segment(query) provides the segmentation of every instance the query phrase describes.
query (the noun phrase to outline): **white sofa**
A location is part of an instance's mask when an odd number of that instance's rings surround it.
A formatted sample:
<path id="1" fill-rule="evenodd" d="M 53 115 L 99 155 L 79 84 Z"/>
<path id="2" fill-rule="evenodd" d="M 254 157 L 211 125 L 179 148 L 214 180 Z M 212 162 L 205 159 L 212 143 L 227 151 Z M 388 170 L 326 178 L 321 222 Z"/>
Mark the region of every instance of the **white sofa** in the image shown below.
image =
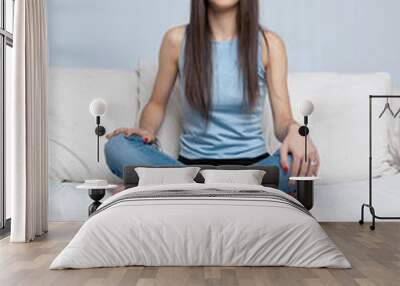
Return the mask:
<path id="1" fill-rule="evenodd" d="M 392 94 L 390 75 L 384 73 L 352 75 L 348 74 L 316 73 L 314 74 L 290 74 L 289 79 L 289 87 L 293 111 L 297 120 L 301 120 L 297 107 L 302 100 L 309 99 L 315 103 L 315 111 L 310 120 L 311 134 L 320 151 L 322 163 L 321 168 L 321 178 L 315 192 L 316 199 L 313 211 L 317 218 L 324 221 L 337 220 L 357 221 L 360 204 L 367 199 L 368 155 L 368 94 Z M 64 207 L 67 199 L 64 191 L 58 198 L 54 182 L 69 181 L 81 181 L 88 178 L 104 178 L 114 182 L 120 182 L 108 170 L 102 157 L 100 163 L 96 162 L 95 149 L 96 138 L 94 133 L 95 123 L 88 110 L 89 102 L 96 97 L 106 99 L 109 108 L 102 122 L 108 131 L 124 126 L 135 126 L 140 113 L 151 94 L 155 73 L 155 67 L 141 65 L 135 72 L 104 70 L 52 69 L 50 74 L 49 103 L 50 177 L 52 181 L 50 192 L 50 220 L 68 220 L 68 214 L 60 214 L 61 200 Z M 178 139 L 180 131 L 179 108 L 176 88 L 167 110 L 167 116 L 158 135 L 163 149 L 168 154 L 176 156 L 179 151 Z M 388 159 L 388 119 L 374 121 L 375 138 L 374 153 L 376 157 L 374 168 L 375 174 L 395 182 L 393 176 L 394 170 L 385 163 Z M 274 137 L 269 107 L 267 103 L 264 122 L 268 148 L 272 152 L 280 146 Z M 76 196 L 86 196 L 83 192 L 78 195 L 71 190 L 70 200 L 71 208 L 64 211 L 74 213 L 70 217 L 74 220 L 86 217 L 86 209 L 74 209 Z M 383 107 L 383 102 L 374 104 L 374 114 Z M 389 195 L 392 202 L 396 197 L 383 192 L 382 204 Z M 106 141 L 103 137 L 101 141 L 101 149 Z M 392 211 L 387 205 L 384 212 Z M 400 101 L 392 106 L 400 107 Z"/>

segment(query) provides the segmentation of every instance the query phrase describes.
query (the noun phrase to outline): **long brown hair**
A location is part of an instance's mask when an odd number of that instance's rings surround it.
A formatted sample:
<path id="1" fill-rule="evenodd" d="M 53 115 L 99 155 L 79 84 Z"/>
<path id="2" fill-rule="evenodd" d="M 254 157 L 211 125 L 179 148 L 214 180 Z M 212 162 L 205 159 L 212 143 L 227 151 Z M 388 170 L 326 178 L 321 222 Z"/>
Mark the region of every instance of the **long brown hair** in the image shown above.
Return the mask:
<path id="1" fill-rule="evenodd" d="M 209 5 L 208 0 L 192 0 L 190 22 L 186 29 L 186 44 L 184 54 L 185 63 L 184 67 L 185 95 L 189 103 L 193 107 L 201 113 L 204 118 L 209 119 L 209 112 L 212 105 L 212 88 L 213 74 L 212 61 L 211 30 L 208 17 L 208 13 Z M 238 3 L 238 9 L 236 26 L 238 41 L 238 60 L 241 70 L 241 75 L 243 79 L 243 89 L 246 105 L 252 109 L 255 105 L 259 96 L 258 67 L 258 37 L 260 29 L 259 20 L 259 0 L 240 0 Z"/>

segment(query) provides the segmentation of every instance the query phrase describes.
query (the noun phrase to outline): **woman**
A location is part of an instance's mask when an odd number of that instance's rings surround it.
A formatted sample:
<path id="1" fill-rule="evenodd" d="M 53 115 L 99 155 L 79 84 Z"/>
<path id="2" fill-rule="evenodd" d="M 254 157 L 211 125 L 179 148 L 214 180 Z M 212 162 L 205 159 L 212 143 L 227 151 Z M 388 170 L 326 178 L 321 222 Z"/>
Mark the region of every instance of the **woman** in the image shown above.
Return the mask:
<path id="1" fill-rule="evenodd" d="M 276 165 L 280 167 L 280 189 L 286 192 L 292 191 L 288 185 L 289 173 L 293 176 L 309 176 L 317 174 L 319 167 L 319 154 L 310 138 L 308 151 L 309 161 L 304 161 L 304 139 L 298 133 L 299 126 L 293 119 L 289 101 L 287 81 L 287 59 L 284 44 L 276 34 L 261 29 L 259 23 L 259 0 L 192 0 L 190 22 L 187 26 L 174 28 L 165 34 L 159 56 L 159 68 L 152 96 L 141 116 L 139 129 L 121 128 L 107 135 L 108 141 L 105 151 L 107 163 L 114 174 L 121 177 L 124 165 L 183 165 L 203 164 L 222 165 L 226 164 L 257 165 Z M 177 160 L 160 152 L 154 145 L 155 135 L 163 120 L 170 93 L 179 74 L 180 80 L 180 99 L 183 117 L 183 129 L 180 139 L 180 156 Z M 262 129 L 262 115 L 268 93 L 272 108 L 275 134 L 282 143 L 280 150 L 270 157 L 266 150 L 266 144 Z"/>

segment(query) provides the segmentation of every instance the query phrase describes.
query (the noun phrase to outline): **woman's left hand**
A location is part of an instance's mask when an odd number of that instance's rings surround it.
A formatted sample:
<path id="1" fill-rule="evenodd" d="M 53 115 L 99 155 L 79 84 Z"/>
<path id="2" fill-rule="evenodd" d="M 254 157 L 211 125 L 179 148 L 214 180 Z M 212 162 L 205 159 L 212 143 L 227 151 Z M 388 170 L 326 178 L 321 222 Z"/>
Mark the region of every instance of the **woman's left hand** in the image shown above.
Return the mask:
<path id="1" fill-rule="evenodd" d="M 307 162 L 305 162 L 305 139 L 298 132 L 300 126 L 298 124 L 294 124 L 289 127 L 288 133 L 282 144 L 280 151 L 281 159 L 281 165 L 287 174 L 289 170 L 289 166 L 288 159 L 290 153 L 292 155 L 293 159 L 290 172 L 291 176 L 297 177 L 298 176 L 302 177 L 309 176 L 316 176 L 318 173 L 320 165 L 320 160 L 318 152 L 314 144 L 309 136 L 307 136 Z"/>

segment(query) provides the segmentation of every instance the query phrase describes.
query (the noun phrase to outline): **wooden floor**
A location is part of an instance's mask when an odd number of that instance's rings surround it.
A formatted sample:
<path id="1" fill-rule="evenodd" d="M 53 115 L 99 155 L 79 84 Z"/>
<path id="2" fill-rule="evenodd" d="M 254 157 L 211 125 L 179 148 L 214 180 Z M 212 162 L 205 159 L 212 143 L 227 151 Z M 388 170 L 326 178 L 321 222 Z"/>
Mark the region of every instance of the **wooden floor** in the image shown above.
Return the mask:
<path id="1" fill-rule="evenodd" d="M 245 286 L 250 285 L 260 286 L 265 285 L 366 285 L 400 285 L 400 223 L 379 223 L 375 232 L 369 230 L 368 225 L 361 226 L 355 223 L 336 223 L 322 224 L 326 231 L 344 253 L 353 265 L 353 269 L 348 270 L 316 269 L 304 269 L 277 267 L 244 267 L 240 268 L 228 267 L 194 267 L 180 268 L 134 267 L 103 269 L 52 271 L 48 270 L 48 266 L 55 257 L 59 253 L 80 227 L 79 223 L 52 223 L 48 235 L 30 244 L 9 244 L 8 238 L 0 241 L 0 286 L 7 286 L 27 285 L 31 286 L 40 285 L 66 285 L 70 286 L 81 285 L 133 285 L 142 286 L 165 285 L 169 286 L 190 285 L 225 285 L 230 286 L 241 285 Z"/>

